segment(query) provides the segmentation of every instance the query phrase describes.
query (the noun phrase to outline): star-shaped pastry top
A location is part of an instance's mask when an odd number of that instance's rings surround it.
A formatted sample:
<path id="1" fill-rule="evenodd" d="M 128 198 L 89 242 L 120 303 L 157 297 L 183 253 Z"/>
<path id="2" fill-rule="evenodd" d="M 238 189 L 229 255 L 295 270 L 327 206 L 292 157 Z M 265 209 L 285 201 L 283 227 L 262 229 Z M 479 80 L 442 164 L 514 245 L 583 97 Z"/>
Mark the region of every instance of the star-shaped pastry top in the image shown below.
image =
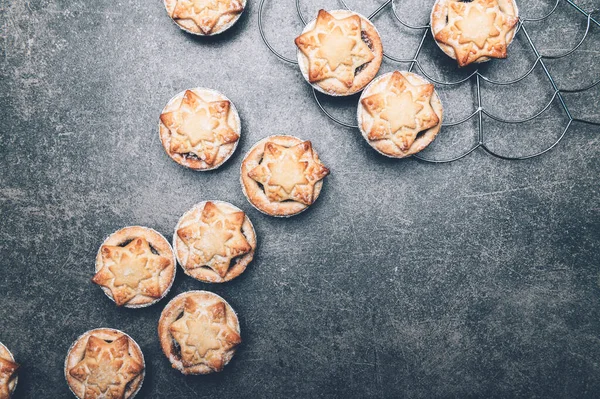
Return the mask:
<path id="1" fill-rule="evenodd" d="M 361 104 L 374 120 L 369 130 L 367 130 L 369 140 L 377 140 L 390 139 L 403 151 L 407 151 L 412 145 L 420 132 L 427 130 L 438 125 L 439 118 L 431 106 L 431 102 L 435 89 L 432 84 L 414 85 L 406 79 L 402 73 L 393 71 L 385 90 L 362 99 Z"/>
<path id="2" fill-rule="evenodd" d="M 88 340 L 84 357 L 76 366 L 69 370 L 70 375 L 85 385 L 85 399 L 97 399 L 101 398 L 124 399 L 127 384 L 143 372 L 144 366 L 129 354 L 129 338 L 124 335 L 112 342 L 108 342 L 91 334 Z"/>
<path id="3" fill-rule="evenodd" d="M 314 83 L 330 78 L 335 78 L 348 87 L 353 85 L 356 69 L 362 65 L 372 61 L 375 57 L 373 53 L 362 39 L 361 34 L 361 16 L 354 15 L 341 19 L 337 19 L 325 10 L 320 10 L 318 14 L 314 28 L 295 39 L 295 43 L 300 50 L 308 59 L 308 72 L 309 82 Z"/>
<path id="4" fill-rule="evenodd" d="M 226 275 L 233 259 L 251 251 L 252 247 L 242 232 L 242 228 L 246 217 L 244 212 L 223 213 L 216 203 L 206 202 L 202 211 L 200 222 L 191 224 L 178 230 L 177 234 L 189 249 L 189 257 L 184 267 L 191 269 L 204 266 L 208 266 L 222 277 Z"/>
<path id="5" fill-rule="evenodd" d="M 207 366 L 216 371 L 221 371 L 225 364 L 225 354 L 241 342 L 241 337 L 227 322 L 227 308 L 225 302 L 219 301 L 208 304 L 200 303 L 193 298 L 189 297 L 185 301 L 183 316 L 173 323 L 168 329 L 180 347 L 182 362 L 185 367 L 190 367 L 202 364 Z"/>
<path id="6" fill-rule="evenodd" d="M 318 160 L 313 152 L 311 141 L 305 141 L 291 147 L 287 147 L 271 142 L 265 143 L 262 162 L 248 173 L 249 177 L 262 184 L 265 194 L 270 201 L 282 202 L 288 200 L 293 200 L 309 206 L 314 202 L 314 188 L 315 184 L 329 174 L 329 170 Z"/>
<path id="7" fill-rule="evenodd" d="M 210 102 L 205 101 L 191 90 L 186 90 L 178 110 L 161 114 L 160 118 L 171 134 L 170 141 L 170 152 L 181 154 L 192 154 L 210 165 L 214 163 L 217 157 L 220 147 L 225 144 L 234 143 L 239 139 L 239 135 L 229 126 L 228 120 L 231 104 L 226 100 Z"/>
<path id="8" fill-rule="evenodd" d="M 172 14 L 172 18 L 177 19 L 185 19 L 192 20 L 203 33 L 207 35 L 212 33 L 214 28 L 222 17 L 229 15 L 235 15 L 241 13 L 244 8 L 242 4 L 239 0 L 178 0 Z"/>
<path id="9" fill-rule="evenodd" d="M 16 363 L 8 359 L 0 358 L 0 399 L 9 399 L 12 394 L 10 385 L 19 367 Z"/>
<path id="10" fill-rule="evenodd" d="M 100 286 L 107 287 L 111 292 L 116 304 L 122 306 L 138 295 L 142 295 L 154 298 L 160 298 L 162 294 L 159 277 L 161 272 L 172 263 L 167 257 L 154 254 L 147 240 L 139 236 L 124 247 L 108 245 L 104 245 L 100 248 L 103 263 L 103 267 L 97 272 L 92 281 Z"/>
<path id="11" fill-rule="evenodd" d="M 448 24 L 435 35 L 436 40 L 453 48 L 458 62 L 461 67 L 471 64 L 483 57 L 496 58 L 507 58 L 507 36 L 518 22 L 518 18 L 502 11 L 497 0 L 473 0 L 472 2 L 450 1 L 448 9 Z"/>

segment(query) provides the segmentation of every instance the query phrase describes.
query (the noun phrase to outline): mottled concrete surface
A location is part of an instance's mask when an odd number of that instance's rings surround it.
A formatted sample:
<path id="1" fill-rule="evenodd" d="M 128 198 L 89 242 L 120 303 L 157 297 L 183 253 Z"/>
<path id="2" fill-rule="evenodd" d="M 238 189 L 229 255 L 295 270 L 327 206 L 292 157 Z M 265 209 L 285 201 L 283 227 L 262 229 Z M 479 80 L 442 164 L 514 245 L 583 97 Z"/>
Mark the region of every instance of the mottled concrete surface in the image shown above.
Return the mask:
<path id="1" fill-rule="evenodd" d="M 124 329 L 139 342 L 147 359 L 147 375 L 141 398 L 244 397 L 540 397 L 598 397 L 600 390 L 600 257 L 599 128 L 575 122 L 562 143 L 545 156 L 525 162 L 504 162 L 478 151 L 456 164 L 432 165 L 414 160 L 390 161 L 376 154 L 355 130 L 340 128 L 320 113 L 298 69 L 277 60 L 261 42 L 257 25 L 258 1 L 252 0 L 235 29 L 215 39 L 198 39 L 179 30 L 167 16 L 161 1 L 0 0 L 0 171 L 0 338 L 23 364 L 16 398 L 69 398 L 62 368 L 67 348 L 80 333 L 97 326 Z M 224 296 L 239 313 L 244 341 L 232 363 L 217 376 L 182 377 L 160 352 L 155 326 L 165 301 L 145 310 L 117 309 L 92 282 L 94 255 L 105 236 L 124 225 L 148 225 L 170 236 L 178 218 L 197 201 L 223 199 L 243 208 L 255 224 L 260 241 L 256 259 L 241 277 L 223 285 L 206 285 L 179 273 L 169 298 L 189 289 L 207 289 Z M 332 173 L 318 202 L 306 213 L 286 221 L 267 217 L 254 210 L 244 198 L 238 181 L 240 160 L 253 143 L 270 134 L 291 134 L 311 140 Z M 176 165 L 164 153 L 157 135 L 158 114 L 171 95 L 194 85 L 219 89 L 235 102 L 243 122 L 242 142 L 232 159 L 218 171 L 198 174 Z M 489 146 L 505 154 L 527 154 L 546 147 L 562 132 L 567 118 L 557 105 L 527 125 L 513 126 L 484 121 Z M 502 117 L 525 117 L 544 107 L 553 92 L 540 67 L 520 86 L 499 87 L 483 84 L 484 107 Z M 585 20 L 564 3 L 548 22 L 527 25 L 542 54 L 557 54 L 575 45 L 585 29 Z M 581 49 L 569 60 L 547 62 L 560 87 L 579 87 L 600 77 L 600 30 L 596 26 Z M 270 0 L 265 9 L 266 32 L 274 45 L 290 58 L 294 56 L 293 38 L 301 31 L 292 0 Z M 375 21 L 390 54 L 410 58 L 421 37 L 397 24 L 388 8 Z M 520 33 L 508 59 L 481 68 L 490 77 L 507 80 L 523 74 L 536 59 Z M 460 152 L 472 145 L 476 124 L 444 129 L 429 156 L 446 157 Z M 473 112 L 474 86 L 470 82 L 453 89 L 439 89 L 450 121 Z M 420 59 L 430 74 L 449 79 L 465 76 L 427 39 Z M 600 88 L 565 98 L 576 117 L 600 121 Z M 432 0 L 402 1 L 397 12 L 414 23 L 425 20 Z M 304 14 L 315 15 L 318 8 L 341 8 L 334 0 L 301 0 Z M 555 2 L 528 0 L 521 5 L 523 15 L 540 15 Z M 325 104 L 338 116 L 352 119 L 355 100 Z M 350 6 L 368 15 L 381 1 L 348 0 Z M 597 0 L 578 0 L 587 10 L 599 5 Z M 382 72 L 398 67 L 385 61 Z"/>

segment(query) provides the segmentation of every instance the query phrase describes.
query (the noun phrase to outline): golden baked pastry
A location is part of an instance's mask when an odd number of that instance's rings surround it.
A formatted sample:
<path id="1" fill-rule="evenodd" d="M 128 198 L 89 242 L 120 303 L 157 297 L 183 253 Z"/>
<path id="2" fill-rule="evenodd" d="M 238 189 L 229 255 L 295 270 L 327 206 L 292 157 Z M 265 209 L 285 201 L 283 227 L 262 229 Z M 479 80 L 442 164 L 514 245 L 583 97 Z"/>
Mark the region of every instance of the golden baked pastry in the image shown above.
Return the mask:
<path id="1" fill-rule="evenodd" d="M 300 36 L 295 39 L 298 50 L 298 62 L 305 79 L 321 92 L 332 95 L 351 95 L 363 89 L 375 76 L 380 68 L 383 52 L 381 40 L 377 31 L 370 21 L 357 13 L 344 10 L 330 11 L 320 10 L 316 20 L 308 23 Z"/>
<path id="2" fill-rule="evenodd" d="M 304 141 L 292 136 L 272 136 L 259 141 L 248 153 L 242 163 L 241 172 L 241 182 L 244 193 L 252 205 L 262 212 L 274 216 L 290 216 L 300 213 L 314 203 L 322 188 L 323 178 L 329 174 L 329 170 L 321 163 L 317 154 L 313 149 L 310 141 Z"/>
<path id="3" fill-rule="evenodd" d="M 183 29 L 191 33 L 204 36 L 218 34 L 228 29 L 235 24 L 244 10 L 246 4 L 246 0 L 164 0 L 165 6 L 170 17 Z"/>
<path id="4" fill-rule="evenodd" d="M 161 234 L 149 228 L 136 226 L 122 228 L 107 238 L 99 249 L 96 259 L 96 273 L 92 281 L 101 286 L 106 294 L 119 306 L 134 308 L 149 306 L 157 302 L 167 294 L 174 280 L 176 267 L 175 258 L 173 251 L 169 243 Z"/>
<path id="5" fill-rule="evenodd" d="M 229 304 L 221 297 L 213 293 L 205 291 L 191 291 L 179 295 L 169 302 L 161 314 L 158 329 L 160 341 L 163 351 L 174 367 L 184 374 L 205 374 L 221 371 L 229 362 L 233 356 L 237 347 L 241 342 L 240 329 L 237 316 Z"/>
<path id="6" fill-rule="evenodd" d="M 170 100 L 160 116 L 159 130 L 161 141 L 168 155 L 175 161 L 180 164 L 196 170 L 209 170 L 216 169 L 226 161 L 234 152 L 240 136 L 241 126 L 237 111 L 231 102 L 222 94 L 213 90 L 198 88 L 194 88 L 180 93 Z"/>
<path id="7" fill-rule="evenodd" d="M 196 205 L 182 216 L 175 229 L 173 244 L 177 258 L 185 273 L 199 280 L 207 282 L 223 282 L 228 281 L 240 275 L 252 260 L 256 246 L 256 236 L 252 223 L 242 210 L 226 202 L 220 201 L 206 201 Z"/>
<path id="8" fill-rule="evenodd" d="M 71 347 L 67 355 L 65 363 L 65 376 L 68 384 L 75 396 L 81 399 L 131 399 L 136 395 L 141 387 L 145 373 L 145 364 L 143 355 L 137 343 L 126 334 L 118 330 L 102 328 L 89 331 L 79 337 Z"/>
<path id="9" fill-rule="evenodd" d="M 451 57 L 458 61 L 459 66 L 463 67 L 470 64 L 488 61 L 492 58 L 506 58 L 508 46 L 514 37 L 518 20 L 518 10 L 514 0 L 474 0 L 470 2 L 466 2 L 459 0 L 438 0 L 434 6 L 431 17 L 432 31 L 436 41 L 442 50 Z"/>
<path id="10" fill-rule="evenodd" d="M 361 96 L 357 113 L 359 127 L 363 136 L 371 146 L 386 156 L 397 158 L 407 157 L 423 150 L 434 140 L 441 128 L 443 112 L 441 103 L 433 85 L 418 75 L 410 72 L 395 71 L 379 77 L 370 84 Z"/>
<path id="11" fill-rule="evenodd" d="M 11 352 L 0 342 L 0 399 L 10 399 L 16 388 L 18 381 L 17 373 L 19 366 L 14 360 L 15 360 Z"/>

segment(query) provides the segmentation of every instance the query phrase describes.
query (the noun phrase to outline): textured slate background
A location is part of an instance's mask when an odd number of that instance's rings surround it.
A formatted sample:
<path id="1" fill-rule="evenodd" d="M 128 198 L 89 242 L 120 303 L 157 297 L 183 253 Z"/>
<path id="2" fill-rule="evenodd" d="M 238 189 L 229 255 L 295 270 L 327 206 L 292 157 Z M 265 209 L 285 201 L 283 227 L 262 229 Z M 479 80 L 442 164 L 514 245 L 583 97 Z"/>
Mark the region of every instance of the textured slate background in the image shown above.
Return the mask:
<path id="1" fill-rule="evenodd" d="M 160 1 L 22 1 L 0 0 L 0 169 L 0 338 L 23 364 L 16 398 L 70 398 L 62 367 L 67 348 L 80 333 L 95 327 L 120 328 L 135 337 L 145 353 L 148 372 L 141 398 L 242 397 L 597 397 L 600 387 L 600 257 L 599 128 L 576 123 L 558 148 L 539 159 L 523 162 L 504 162 L 478 151 L 460 162 L 437 166 L 413 160 L 391 161 L 376 154 L 355 130 L 340 128 L 320 113 L 298 69 L 277 60 L 261 42 L 257 26 L 258 1 L 253 0 L 235 29 L 215 39 L 199 39 L 183 33 L 170 21 Z M 222 285 L 201 284 L 179 272 L 170 297 L 190 289 L 207 289 L 224 296 L 239 313 L 244 343 L 223 374 L 185 378 L 172 368 L 159 349 L 156 331 L 158 317 L 167 299 L 146 310 L 117 309 L 92 282 L 94 255 L 105 236 L 124 225 L 148 225 L 170 236 L 179 217 L 197 201 L 223 199 L 243 208 L 255 224 L 260 241 L 256 259 L 240 278 Z M 306 213 L 286 221 L 257 213 L 244 198 L 238 182 L 242 155 L 258 140 L 270 134 L 291 134 L 311 140 L 332 173 L 318 202 Z M 218 172 L 196 173 L 176 165 L 164 153 L 157 135 L 158 114 L 172 95 L 194 85 L 219 89 L 235 102 L 243 122 L 243 135 L 237 153 Z M 517 127 L 485 121 L 490 146 L 506 154 L 526 154 L 545 147 L 562 131 L 567 119 L 555 105 L 536 121 Z M 483 86 L 484 106 L 501 117 L 525 117 L 544 107 L 553 93 L 540 68 L 520 86 Z M 563 3 L 550 21 L 527 26 L 543 53 L 557 54 L 574 45 L 585 30 L 585 20 Z M 599 30 L 596 26 L 580 51 L 569 60 L 547 62 L 560 87 L 579 87 L 600 77 Z M 265 10 L 266 34 L 285 55 L 294 57 L 293 38 L 301 31 L 292 0 L 269 1 Z M 388 8 L 375 21 L 389 53 L 410 58 L 420 37 L 395 22 Z M 504 80 L 520 76 L 536 60 L 520 34 L 508 60 L 485 65 L 482 70 L 491 77 Z M 473 142 L 475 124 L 443 130 L 430 156 L 444 157 L 461 152 Z M 472 113 L 474 86 L 470 82 L 453 89 L 439 89 L 450 121 Z M 421 60 L 431 74 L 451 80 L 464 75 L 427 39 Z M 577 117 L 600 121 L 599 88 L 566 98 Z M 425 23 L 432 1 L 406 0 L 397 9 L 404 18 Z M 341 8 L 334 0 L 301 0 L 304 14 L 314 16 L 318 8 Z M 338 116 L 352 120 L 355 99 L 325 104 Z M 521 3 L 522 15 L 541 15 L 554 0 Z M 350 6 L 367 15 L 383 2 L 348 0 Z M 596 0 L 578 1 L 588 9 L 598 5 Z M 385 61 L 382 73 L 396 67 Z"/>

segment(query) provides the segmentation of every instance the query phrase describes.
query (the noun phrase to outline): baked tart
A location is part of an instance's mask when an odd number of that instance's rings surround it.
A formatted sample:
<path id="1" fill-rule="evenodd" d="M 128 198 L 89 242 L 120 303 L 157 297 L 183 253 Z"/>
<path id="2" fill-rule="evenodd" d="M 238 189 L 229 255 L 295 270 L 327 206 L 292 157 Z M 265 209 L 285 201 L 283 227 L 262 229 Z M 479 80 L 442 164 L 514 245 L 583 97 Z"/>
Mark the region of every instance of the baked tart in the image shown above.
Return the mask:
<path id="1" fill-rule="evenodd" d="M 322 164 L 310 141 L 303 141 L 296 137 L 282 135 L 268 137 L 255 144 L 248 153 L 242 163 L 241 170 L 241 182 L 243 191 L 246 197 L 253 206 L 263 213 L 273 216 L 286 217 L 295 215 L 305 210 L 316 201 L 322 189 L 324 177 L 329 174 L 329 169 Z"/>
<path id="2" fill-rule="evenodd" d="M 383 54 L 382 43 L 379 34 L 373 24 L 365 17 L 352 11 L 342 10 L 328 11 L 320 10 L 316 19 L 308 23 L 300 36 L 294 40 L 298 49 L 297 55 L 300 68 L 305 79 L 316 89 L 326 94 L 337 96 L 347 96 L 361 91 L 376 75 L 381 65 Z"/>
<path id="3" fill-rule="evenodd" d="M 246 0 L 163 0 L 168 14 L 175 23 L 182 29 L 193 34 L 203 36 L 212 36 L 224 32 L 235 24 L 239 19 L 246 6 Z"/>
<path id="4" fill-rule="evenodd" d="M 514 38 L 519 20 L 518 15 L 518 10 L 515 0 L 474 0 L 469 2 L 458 0 L 436 0 L 431 16 L 431 24 L 433 35 L 439 47 L 449 56 L 457 61 L 460 67 L 475 63 L 486 62 L 493 58 L 507 58 L 507 48 Z"/>
<path id="5" fill-rule="evenodd" d="M 238 144 L 241 131 L 241 125 L 239 115 L 235 107 L 227 97 L 214 90 L 202 88 L 195 88 L 181 92 L 171 99 L 160 115 L 159 132 L 161 141 L 166 152 L 173 160 L 179 164 L 198 171 L 213 170 L 222 165 L 234 152 Z"/>
<path id="6" fill-rule="evenodd" d="M 97 254 L 95 267 L 96 273 L 92 281 L 102 287 L 104 293 L 119 306 L 131 308 L 139 308 L 149 306 L 157 302 L 167 294 L 173 283 L 176 271 L 176 262 L 174 253 L 168 241 L 159 233 L 152 229 L 139 226 L 129 226 L 121 229 L 110 235 L 102 244 Z"/>
<path id="7" fill-rule="evenodd" d="M 371 83 L 363 92 L 360 99 L 357 114 L 359 128 L 366 141 L 375 149 L 382 154 L 394 158 L 403 158 L 419 152 L 426 148 L 435 138 L 441 129 L 443 113 L 442 105 L 433 85 L 417 74 L 409 72 L 394 71 L 380 76 Z"/>
<path id="8" fill-rule="evenodd" d="M 65 376 L 69 387 L 75 396 L 80 399 L 130 399 L 136 396 L 142 385 L 145 374 L 145 363 L 142 351 L 136 342 L 126 334 L 118 330 L 104 328 L 89 331 L 80 336 L 69 349 L 65 362 Z"/>
<path id="9" fill-rule="evenodd" d="M 10 351 L 0 342 L 0 399 L 10 399 L 12 396 L 18 384 L 18 377 L 17 373 L 19 366 L 15 361 L 14 357 Z"/>
<path id="10" fill-rule="evenodd" d="M 174 368 L 185 374 L 206 374 L 222 371 L 232 358 L 241 341 L 239 321 L 235 312 L 225 300 L 216 294 L 206 291 L 190 291 L 179 295 L 170 301 L 162 312 L 159 322 L 158 329 L 159 337 L 162 349 Z"/>
<path id="11" fill-rule="evenodd" d="M 229 203 L 221 201 L 205 201 L 196 205 L 182 216 L 175 229 L 173 244 L 178 261 L 186 274 L 201 281 L 219 283 L 231 280 L 244 272 L 248 264 L 252 261 L 257 242 L 255 230 L 250 220 L 242 210 Z"/>

